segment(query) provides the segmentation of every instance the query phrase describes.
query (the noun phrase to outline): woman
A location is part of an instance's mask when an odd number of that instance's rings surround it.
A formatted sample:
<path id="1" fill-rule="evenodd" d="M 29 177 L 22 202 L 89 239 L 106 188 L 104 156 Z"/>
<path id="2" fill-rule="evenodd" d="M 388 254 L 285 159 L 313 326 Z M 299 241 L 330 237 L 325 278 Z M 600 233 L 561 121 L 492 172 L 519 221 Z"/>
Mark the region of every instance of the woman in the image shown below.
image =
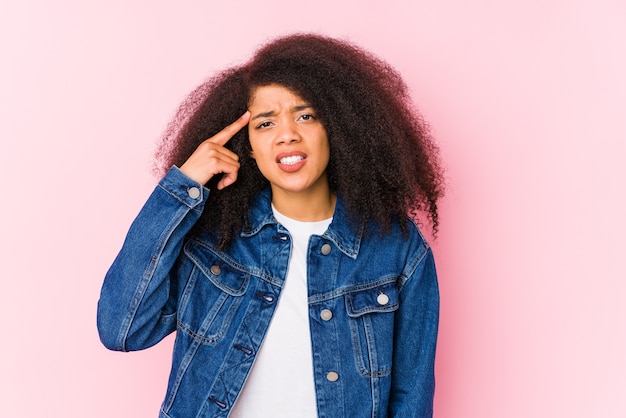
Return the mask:
<path id="1" fill-rule="evenodd" d="M 164 176 L 128 231 L 127 239 L 105 278 L 98 307 L 98 327 L 104 346 L 118 351 L 144 350 L 176 330 L 172 370 L 160 417 L 425 417 L 433 415 L 434 367 L 439 298 L 433 256 L 412 218 L 420 212 L 426 213 L 435 232 L 438 225 L 437 202 L 442 193 L 442 175 L 435 146 L 417 112 L 412 108 L 405 83 L 389 65 L 350 43 L 317 35 L 299 34 L 277 39 L 262 47 L 247 64 L 221 72 L 191 93 L 167 130 L 158 153 Z"/>

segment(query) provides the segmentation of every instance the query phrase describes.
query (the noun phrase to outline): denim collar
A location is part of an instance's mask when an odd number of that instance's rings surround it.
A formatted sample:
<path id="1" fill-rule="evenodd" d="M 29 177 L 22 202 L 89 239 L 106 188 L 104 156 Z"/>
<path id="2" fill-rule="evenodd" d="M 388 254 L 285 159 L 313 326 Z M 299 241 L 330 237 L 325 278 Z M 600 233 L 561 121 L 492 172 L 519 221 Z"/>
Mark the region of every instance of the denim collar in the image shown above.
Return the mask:
<path id="1" fill-rule="evenodd" d="M 351 222 L 341 198 L 338 196 L 332 222 L 323 236 L 334 243 L 338 249 L 351 258 L 356 259 L 359 252 L 361 242 L 364 230 L 364 226 L 362 222 Z M 278 222 L 274 216 L 271 207 L 271 189 L 265 188 L 256 197 L 250 209 L 249 226 L 244 228 L 240 235 L 243 237 L 250 237 L 255 235 L 267 225 L 278 225 Z"/>

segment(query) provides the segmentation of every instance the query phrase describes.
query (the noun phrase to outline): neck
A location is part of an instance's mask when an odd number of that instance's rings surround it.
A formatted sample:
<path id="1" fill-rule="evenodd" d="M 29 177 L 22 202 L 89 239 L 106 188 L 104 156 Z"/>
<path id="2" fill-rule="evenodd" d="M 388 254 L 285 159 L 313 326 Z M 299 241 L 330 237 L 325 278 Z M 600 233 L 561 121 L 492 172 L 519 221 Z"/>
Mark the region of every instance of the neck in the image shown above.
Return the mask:
<path id="1" fill-rule="evenodd" d="M 279 189 L 272 188 L 272 203 L 278 212 L 288 217 L 299 221 L 308 222 L 313 222 L 328 219 L 333 216 L 336 202 L 336 195 L 326 187 L 325 190 L 301 192 L 295 193 Z"/>

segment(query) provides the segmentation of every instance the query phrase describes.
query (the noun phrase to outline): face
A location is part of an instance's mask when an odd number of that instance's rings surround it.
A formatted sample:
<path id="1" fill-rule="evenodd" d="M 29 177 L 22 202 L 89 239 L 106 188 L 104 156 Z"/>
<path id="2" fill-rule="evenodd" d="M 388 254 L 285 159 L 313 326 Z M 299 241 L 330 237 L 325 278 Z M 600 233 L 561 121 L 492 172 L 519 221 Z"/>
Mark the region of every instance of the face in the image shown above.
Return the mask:
<path id="1" fill-rule="evenodd" d="M 269 85 L 256 88 L 252 93 L 249 109 L 251 117 L 248 127 L 252 154 L 262 174 L 270 183 L 274 194 L 303 194 L 328 193 L 328 183 L 326 171 L 330 155 L 329 142 L 324 128 L 311 105 L 287 88 L 277 85 Z"/>

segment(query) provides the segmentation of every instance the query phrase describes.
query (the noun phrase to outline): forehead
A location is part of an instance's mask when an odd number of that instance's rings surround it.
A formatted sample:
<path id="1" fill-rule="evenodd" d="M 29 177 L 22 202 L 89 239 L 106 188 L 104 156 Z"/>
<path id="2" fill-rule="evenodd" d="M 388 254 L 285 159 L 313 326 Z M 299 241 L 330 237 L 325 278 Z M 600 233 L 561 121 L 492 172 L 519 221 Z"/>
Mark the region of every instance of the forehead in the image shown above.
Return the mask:
<path id="1" fill-rule="evenodd" d="M 272 106 L 270 107 L 299 106 L 305 104 L 309 103 L 290 89 L 281 85 L 272 84 L 263 86 L 255 87 L 251 92 L 249 106 L 251 108 Z"/>

